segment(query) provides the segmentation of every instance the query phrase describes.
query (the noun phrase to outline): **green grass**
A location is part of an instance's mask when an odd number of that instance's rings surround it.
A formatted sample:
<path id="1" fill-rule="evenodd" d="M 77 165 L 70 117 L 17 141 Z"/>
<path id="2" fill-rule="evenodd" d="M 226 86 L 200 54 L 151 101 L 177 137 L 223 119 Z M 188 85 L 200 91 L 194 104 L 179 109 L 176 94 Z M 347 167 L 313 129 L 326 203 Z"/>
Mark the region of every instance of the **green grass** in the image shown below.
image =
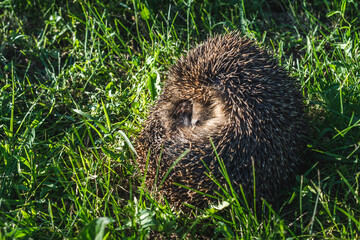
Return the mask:
<path id="1" fill-rule="evenodd" d="M 66 239 L 70 238 L 91 239 L 96 235 L 110 239 L 133 239 L 150 238 L 158 234 L 166 237 L 191 238 L 201 237 L 249 239 L 255 238 L 272 239 L 286 238 L 301 239 L 306 238 L 355 239 L 360 237 L 360 170 L 359 166 L 360 128 L 360 51 L 359 47 L 360 5 L 357 1 L 342 0 L 286 1 L 184 1 L 139 0 L 111 1 L 45 1 L 5 0 L 0 3 L 0 234 L 0 239 Z M 221 193 L 223 201 L 208 209 L 197 209 L 192 216 L 182 215 L 172 210 L 170 206 L 156 201 L 151 194 L 139 188 L 142 180 L 136 176 L 135 154 L 132 145 L 151 106 L 161 91 L 168 67 L 190 48 L 210 35 L 239 30 L 273 53 L 284 68 L 300 81 L 305 98 L 311 131 L 308 137 L 308 151 L 304 158 L 302 173 L 288 191 L 283 193 L 278 204 L 254 211 L 243 204 L 242 198 L 229 189 Z"/>

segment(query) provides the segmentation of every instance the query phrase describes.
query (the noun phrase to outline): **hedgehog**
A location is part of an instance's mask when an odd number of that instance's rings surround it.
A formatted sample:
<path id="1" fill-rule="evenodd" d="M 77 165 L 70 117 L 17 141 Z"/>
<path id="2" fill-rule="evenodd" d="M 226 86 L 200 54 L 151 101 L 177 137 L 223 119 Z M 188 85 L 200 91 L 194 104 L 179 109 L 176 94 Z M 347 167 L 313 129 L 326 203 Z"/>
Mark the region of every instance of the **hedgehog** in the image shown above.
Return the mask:
<path id="1" fill-rule="evenodd" d="M 216 193 L 220 191 L 215 179 L 222 185 L 230 184 L 239 195 L 243 192 L 247 200 L 253 199 L 255 186 L 256 199 L 265 199 L 269 202 L 274 201 L 279 193 L 296 175 L 305 146 L 306 123 L 304 115 L 304 103 L 299 84 L 287 73 L 267 51 L 263 50 L 252 41 L 235 31 L 224 35 L 217 35 L 200 44 L 183 56 L 171 67 L 162 93 L 151 111 L 137 140 L 138 164 L 140 172 L 145 175 L 147 188 L 155 193 L 160 198 L 164 198 L 177 209 L 182 209 L 185 203 L 200 207 L 215 201 Z M 221 169 L 220 160 L 223 162 L 229 181 L 225 180 L 224 173 Z"/>

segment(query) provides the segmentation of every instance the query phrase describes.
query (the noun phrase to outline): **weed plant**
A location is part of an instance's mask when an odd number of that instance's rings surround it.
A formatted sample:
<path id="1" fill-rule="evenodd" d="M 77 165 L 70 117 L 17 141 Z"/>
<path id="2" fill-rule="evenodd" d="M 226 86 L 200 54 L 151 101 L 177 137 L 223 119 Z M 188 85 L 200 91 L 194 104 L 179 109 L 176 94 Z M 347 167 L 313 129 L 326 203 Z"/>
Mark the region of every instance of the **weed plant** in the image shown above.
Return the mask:
<path id="1" fill-rule="evenodd" d="M 360 133 L 360 51 L 359 47 L 360 3 L 353 0 L 271 1 L 155 0 L 94 1 L 76 0 L 46 1 L 5 0 L 0 3 L 0 239 L 147 239 L 155 237 L 171 238 L 292 239 L 358 239 L 360 231 L 359 161 Z M 264 201 L 257 210 L 248 207 L 231 187 L 218 194 L 218 203 L 206 209 L 195 209 L 191 215 L 185 215 L 172 210 L 170 204 L 160 202 L 141 186 L 143 179 L 136 175 L 136 153 L 132 145 L 152 105 L 161 91 L 169 66 L 190 48 L 211 35 L 238 30 L 275 55 L 281 65 L 300 81 L 311 129 L 308 138 L 308 150 L 304 157 L 304 163 L 295 183 L 282 193 L 277 204 L 270 206 Z"/>

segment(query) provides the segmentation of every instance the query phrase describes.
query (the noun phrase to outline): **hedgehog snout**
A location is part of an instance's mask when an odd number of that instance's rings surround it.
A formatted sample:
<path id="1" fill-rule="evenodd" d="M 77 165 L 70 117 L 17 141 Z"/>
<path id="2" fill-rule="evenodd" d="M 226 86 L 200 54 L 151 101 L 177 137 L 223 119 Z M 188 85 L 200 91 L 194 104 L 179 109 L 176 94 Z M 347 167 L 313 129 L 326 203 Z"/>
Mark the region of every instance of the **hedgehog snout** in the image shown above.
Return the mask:
<path id="1" fill-rule="evenodd" d="M 193 104 L 193 108 L 192 115 L 191 124 L 194 126 L 198 126 L 202 124 L 205 119 L 204 120 L 205 115 L 204 110 L 204 106 L 202 104 L 195 101 Z"/>

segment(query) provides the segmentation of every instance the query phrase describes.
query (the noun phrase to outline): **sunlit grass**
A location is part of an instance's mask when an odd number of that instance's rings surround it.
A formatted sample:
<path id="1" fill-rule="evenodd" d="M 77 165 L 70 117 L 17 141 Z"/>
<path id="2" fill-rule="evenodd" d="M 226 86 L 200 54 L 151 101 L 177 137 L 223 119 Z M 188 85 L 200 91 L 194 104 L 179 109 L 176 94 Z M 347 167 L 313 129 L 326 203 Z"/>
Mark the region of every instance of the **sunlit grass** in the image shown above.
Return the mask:
<path id="1" fill-rule="evenodd" d="M 106 236 L 110 239 L 131 239 L 152 238 L 158 236 L 184 238 L 275 238 L 308 238 L 357 239 L 360 231 L 359 192 L 360 100 L 359 4 L 355 1 L 272 1 L 271 5 L 264 1 L 240 2 L 222 1 L 117 1 L 109 2 L 63 1 L 57 3 L 42 1 L 4 1 L 0 3 L 0 201 L 0 238 L 64 239 L 78 236 L 87 239 Z M 239 30 L 273 53 L 283 67 L 300 82 L 306 101 L 308 119 L 311 127 L 308 139 L 308 151 L 305 155 L 301 175 L 297 176 L 297 182 L 279 197 L 278 205 L 270 206 L 264 202 L 255 210 L 247 205 L 242 196 L 238 196 L 232 188 L 225 188 L 217 195 L 218 203 L 206 209 L 195 209 L 193 214 L 188 215 L 175 212 L 166 201 L 159 201 L 141 185 L 142 180 L 136 174 L 136 155 L 133 144 L 147 113 L 161 91 L 168 67 L 189 49 L 209 36 L 233 30 Z"/>

